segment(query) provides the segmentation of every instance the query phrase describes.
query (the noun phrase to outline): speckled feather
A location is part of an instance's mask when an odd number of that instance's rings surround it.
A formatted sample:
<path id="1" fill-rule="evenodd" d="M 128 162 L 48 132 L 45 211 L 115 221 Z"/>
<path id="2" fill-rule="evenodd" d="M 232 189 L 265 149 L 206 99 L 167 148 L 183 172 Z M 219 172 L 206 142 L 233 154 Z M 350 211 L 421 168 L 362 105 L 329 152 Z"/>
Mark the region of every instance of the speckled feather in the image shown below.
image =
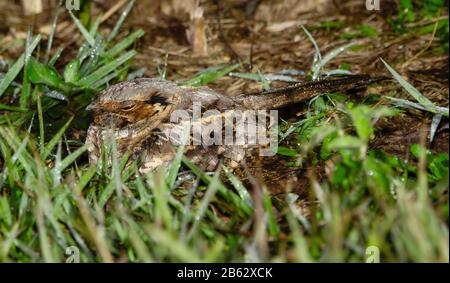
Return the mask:
<path id="1" fill-rule="evenodd" d="M 169 128 L 176 126 L 169 122 L 170 115 L 176 110 L 192 110 L 193 102 L 200 102 L 203 110 L 215 109 L 221 112 L 228 110 L 252 109 L 256 110 L 265 109 L 277 109 L 289 105 L 305 101 L 325 92 L 342 91 L 363 87 L 385 78 L 372 78 L 368 76 L 351 76 L 342 78 L 295 84 L 282 88 L 272 90 L 257 94 L 251 94 L 234 97 L 228 97 L 206 87 L 199 88 L 181 87 L 173 82 L 158 79 L 146 78 L 123 82 L 112 86 L 102 91 L 97 99 L 86 108 L 94 114 L 94 120 L 88 130 L 86 142 L 88 148 L 90 164 L 98 162 L 101 152 L 101 146 L 105 141 L 107 129 L 113 130 L 117 145 L 119 157 L 131 150 L 133 160 L 142 154 L 145 155 L 140 170 L 144 172 L 153 170 L 159 166 L 169 166 L 175 155 L 175 148 L 163 133 Z M 245 155 L 247 148 L 236 146 L 187 146 L 185 152 L 186 156 L 203 169 L 213 171 L 222 160 L 231 167 L 237 167 Z"/>

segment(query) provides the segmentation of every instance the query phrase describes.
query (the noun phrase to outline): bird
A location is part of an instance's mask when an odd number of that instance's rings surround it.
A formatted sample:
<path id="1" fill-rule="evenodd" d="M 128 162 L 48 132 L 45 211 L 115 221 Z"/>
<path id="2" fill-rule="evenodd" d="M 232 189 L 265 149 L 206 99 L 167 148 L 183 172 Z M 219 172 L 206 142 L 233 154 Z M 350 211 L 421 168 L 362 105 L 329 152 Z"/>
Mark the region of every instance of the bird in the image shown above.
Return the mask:
<path id="1" fill-rule="evenodd" d="M 227 96 L 208 87 L 189 87 L 181 86 L 174 82 L 156 78 L 142 78 L 121 82 L 111 86 L 102 91 L 95 100 L 88 105 L 86 109 L 94 117 L 87 131 L 86 143 L 89 156 L 89 163 L 94 164 L 98 163 L 109 137 L 115 141 L 118 158 L 122 158 L 125 154 L 130 153 L 129 160 L 135 160 L 141 157 L 140 172 L 145 173 L 161 167 L 169 167 L 175 157 L 177 146 L 181 144 L 180 137 L 187 126 L 183 122 L 173 120 L 174 114 L 187 114 L 191 116 L 189 127 L 197 124 L 211 126 L 218 119 L 226 118 L 225 113 L 234 113 L 238 111 L 263 111 L 280 109 L 293 104 L 304 102 L 323 93 L 364 88 L 371 84 L 384 80 L 384 77 L 372 77 L 368 75 L 353 75 L 343 77 L 322 79 L 315 81 L 295 83 L 281 88 L 276 88 L 257 93 L 244 94 L 236 96 Z M 233 168 L 237 168 L 248 153 L 258 147 L 255 143 L 250 146 L 242 144 L 210 144 L 206 145 L 196 139 L 197 143 L 184 144 L 184 155 L 203 170 L 210 171 L 216 170 L 221 162 L 226 164 Z M 209 117 L 191 118 L 195 113 L 195 105 L 199 105 L 201 113 L 205 113 L 213 111 L 214 115 Z M 174 133 L 178 138 L 178 144 L 171 139 Z M 187 132 L 192 136 L 193 132 Z"/>

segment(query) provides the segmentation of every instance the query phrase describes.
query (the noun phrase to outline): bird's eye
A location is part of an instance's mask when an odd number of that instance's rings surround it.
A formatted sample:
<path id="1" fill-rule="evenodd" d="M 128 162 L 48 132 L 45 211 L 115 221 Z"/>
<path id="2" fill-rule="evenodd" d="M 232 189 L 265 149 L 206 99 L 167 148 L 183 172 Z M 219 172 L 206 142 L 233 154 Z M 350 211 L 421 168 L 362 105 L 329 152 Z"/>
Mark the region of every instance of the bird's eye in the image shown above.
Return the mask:
<path id="1" fill-rule="evenodd" d="M 122 107 L 121 110 L 126 112 L 131 111 L 135 109 L 137 105 L 135 104 L 133 105 L 127 105 Z"/>

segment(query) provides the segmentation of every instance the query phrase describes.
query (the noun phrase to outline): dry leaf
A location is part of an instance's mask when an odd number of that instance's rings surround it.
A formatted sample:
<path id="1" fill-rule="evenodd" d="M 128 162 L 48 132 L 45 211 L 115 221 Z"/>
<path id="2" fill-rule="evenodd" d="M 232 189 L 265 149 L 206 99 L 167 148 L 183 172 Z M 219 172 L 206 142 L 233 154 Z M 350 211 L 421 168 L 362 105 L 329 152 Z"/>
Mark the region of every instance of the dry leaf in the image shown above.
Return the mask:
<path id="1" fill-rule="evenodd" d="M 43 10 L 42 0 L 22 0 L 22 4 L 25 15 L 40 14 Z"/>
<path id="2" fill-rule="evenodd" d="M 207 53 L 208 46 L 206 34 L 206 22 L 203 16 L 204 12 L 203 8 L 196 6 L 191 12 L 190 19 L 191 17 L 190 27 L 187 33 L 187 37 L 192 46 L 194 54 L 202 55 L 206 55 Z"/>

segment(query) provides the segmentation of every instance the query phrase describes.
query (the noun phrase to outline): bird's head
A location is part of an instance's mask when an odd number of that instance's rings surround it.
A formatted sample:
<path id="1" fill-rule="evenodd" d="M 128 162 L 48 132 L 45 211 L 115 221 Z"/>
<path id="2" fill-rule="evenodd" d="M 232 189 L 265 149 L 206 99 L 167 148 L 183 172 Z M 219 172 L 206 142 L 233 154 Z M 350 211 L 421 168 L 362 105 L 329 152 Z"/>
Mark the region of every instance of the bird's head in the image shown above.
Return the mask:
<path id="1" fill-rule="evenodd" d="M 177 103 L 177 98 L 181 88 L 174 83 L 157 79 L 150 79 L 139 79 L 123 82 L 109 87 L 100 93 L 98 98 L 94 101 L 85 109 L 93 115 L 93 124 L 104 127 L 111 127 L 117 129 L 132 125 L 141 124 L 146 120 L 153 118 L 163 120 L 167 118 L 165 114 L 169 115 L 166 110 Z"/>

